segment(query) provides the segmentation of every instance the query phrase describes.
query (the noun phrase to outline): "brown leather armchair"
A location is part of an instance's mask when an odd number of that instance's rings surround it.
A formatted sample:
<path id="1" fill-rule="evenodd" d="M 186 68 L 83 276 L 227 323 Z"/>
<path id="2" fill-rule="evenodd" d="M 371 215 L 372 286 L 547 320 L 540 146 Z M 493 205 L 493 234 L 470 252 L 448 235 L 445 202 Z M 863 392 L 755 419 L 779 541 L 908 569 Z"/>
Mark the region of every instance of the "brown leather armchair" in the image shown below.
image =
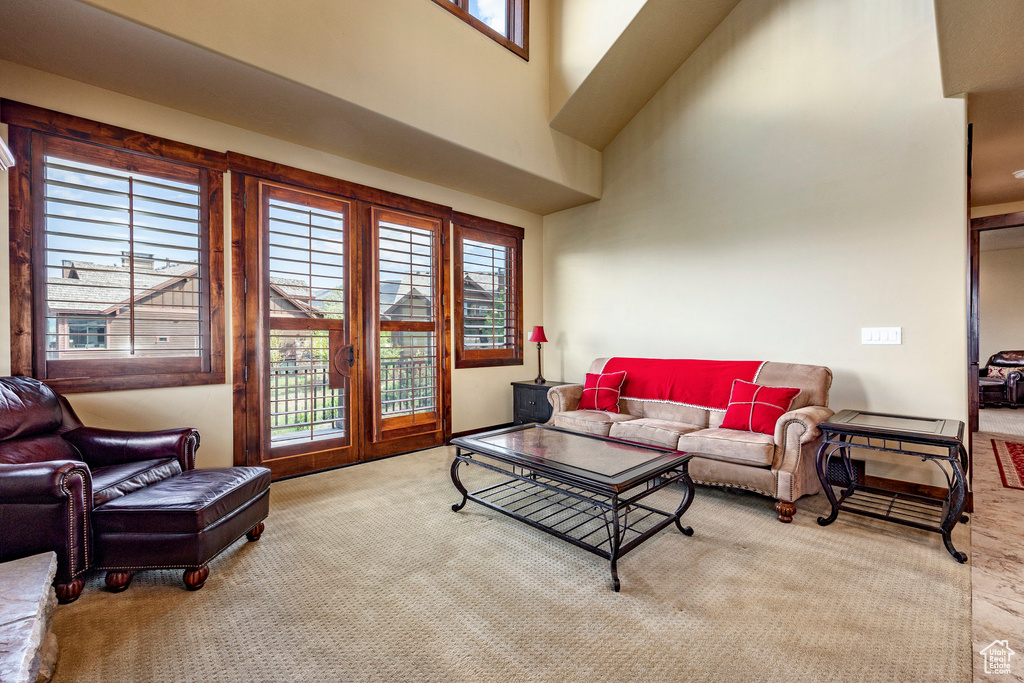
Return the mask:
<path id="1" fill-rule="evenodd" d="M 36 379 L 21 377 L 0 377 L 0 562 L 52 550 L 59 557 L 55 588 L 61 603 L 74 601 L 82 591 L 84 573 L 91 565 L 93 539 L 90 518 L 93 508 L 194 467 L 195 453 L 199 446 L 199 432 L 190 428 L 151 432 L 130 432 L 84 427 L 67 401 Z"/>
<path id="2" fill-rule="evenodd" d="M 1024 365 L 1024 350 L 1001 351 L 991 356 L 986 364 L 979 372 L 979 402 L 981 407 L 990 406 L 1007 406 L 1015 408 L 1024 403 L 1024 373 L 1020 370 Z"/>

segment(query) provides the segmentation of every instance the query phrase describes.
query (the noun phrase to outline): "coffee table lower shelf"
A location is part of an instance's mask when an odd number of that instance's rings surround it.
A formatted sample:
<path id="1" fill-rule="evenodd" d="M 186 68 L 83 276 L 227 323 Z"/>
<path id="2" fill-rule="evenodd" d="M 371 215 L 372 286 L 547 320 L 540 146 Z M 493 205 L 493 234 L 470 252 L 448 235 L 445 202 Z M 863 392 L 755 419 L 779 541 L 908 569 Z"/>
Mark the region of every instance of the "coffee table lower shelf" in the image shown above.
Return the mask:
<path id="1" fill-rule="evenodd" d="M 673 522 L 684 535 L 690 536 L 694 533 L 689 526 L 682 526 L 679 519 L 692 501 L 694 488 L 685 464 L 677 471 L 670 471 L 637 487 L 623 495 L 601 493 L 545 476 L 531 469 L 512 465 L 502 466 L 474 458 L 472 453 L 458 449 L 451 471 L 453 481 L 464 497 L 460 503 L 452 505 L 452 510 L 458 512 L 470 500 L 555 536 L 610 561 L 613 590 L 620 591 L 616 561 Z M 460 464 L 472 464 L 507 475 L 507 479 L 472 492 L 466 491 L 457 474 Z M 675 512 L 664 511 L 638 502 L 656 491 L 676 482 L 684 483 L 684 496 Z"/>

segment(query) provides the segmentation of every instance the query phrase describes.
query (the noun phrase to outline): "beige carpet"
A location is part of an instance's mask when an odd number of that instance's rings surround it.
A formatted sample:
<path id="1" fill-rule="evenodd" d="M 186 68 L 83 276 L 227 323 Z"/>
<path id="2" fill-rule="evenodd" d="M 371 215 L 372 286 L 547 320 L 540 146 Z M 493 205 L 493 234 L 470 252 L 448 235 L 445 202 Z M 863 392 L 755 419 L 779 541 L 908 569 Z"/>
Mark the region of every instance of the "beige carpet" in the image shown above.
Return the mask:
<path id="1" fill-rule="evenodd" d="M 770 499 L 701 488 L 685 519 L 696 531 L 691 539 L 669 528 L 620 561 L 621 593 L 612 592 L 606 561 L 473 503 L 457 514 L 449 508 L 458 498 L 447 476 L 452 450 L 433 450 L 274 484 L 266 533 L 258 543 L 239 542 L 213 563 L 207 587 L 193 594 L 181 588 L 179 572 L 141 573 L 125 594 L 106 594 L 97 575 L 77 603 L 57 609 L 55 626 L 61 649 L 57 681 L 686 681 L 968 681 L 971 675 L 970 566 L 957 564 L 945 553 L 939 536 L 847 516 L 826 528 L 816 526 L 811 508 L 822 509 L 821 495 L 804 503 L 791 526 L 776 522 Z M 968 529 L 959 526 L 957 544 L 969 550 Z"/>
<path id="2" fill-rule="evenodd" d="M 979 410 L 979 431 L 984 432 L 1020 436 L 1024 436 L 1024 409 L 1000 408 L 987 408 Z"/>

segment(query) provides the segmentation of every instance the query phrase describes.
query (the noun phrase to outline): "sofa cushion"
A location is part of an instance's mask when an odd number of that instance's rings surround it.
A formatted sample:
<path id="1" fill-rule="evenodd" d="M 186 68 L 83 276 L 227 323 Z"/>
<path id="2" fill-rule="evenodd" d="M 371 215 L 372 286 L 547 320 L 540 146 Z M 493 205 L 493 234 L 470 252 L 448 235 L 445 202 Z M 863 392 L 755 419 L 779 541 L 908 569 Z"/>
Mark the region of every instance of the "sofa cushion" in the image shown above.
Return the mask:
<path id="1" fill-rule="evenodd" d="M 721 426 L 727 429 L 742 430 L 770 434 L 774 434 L 776 424 L 781 416 L 789 410 L 793 400 L 800 392 L 799 388 L 769 387 L 737 379 L 734 381 L 728 407 Z"/>
<path id="2" fill-rule="evenodd" d="M 94 507 L 100 506 L 114 499 L 178 474 L 182 471 L 179 462 L 174 458 L 164 458 L 131 462 L 95 468 L 91 470 L 92 474 Z"/>
<path id="3" fill-rule="evenodd" d="M 555 414 L 552 420 L 554 426 L 576 431 L 604 436 L 608 436 L 611 424 L 631 420 L 637 420 L 635 416 L 624 414 L 601 411 L 578 410 L 564 412 Z"/>
<path id="4" fill-rule="evenodd" d="M 609 436 L 620 439 L 673 449 L 677 448 L 680 435 L 702 429 L 702 426 L 648 418 L 641 418 L 634 420 L 613 423 L 610 427 Z"/>
<path id="5" fill-rule="evenodd" d="M 718 428 L 701 430 L 682 435 L 679 440 L 678 449 L 712 459 L 740 464 L 764 467 L 770 466 L 774 461 L 775 445 L 773 436 L 754 432 Z"/>
<path id="6" fill-rule="evenodd" d="M 1014 372 L 1024 372 L 1024 367 L 1012 366 L 989 366 L 987 377 L 1004 381 Z"/>
<path id="7" fill-rule="evenodd" d="M 612 412 L 619 412 L 619 398 L 621 389 L 626 377 L 626 372 L 618 372 L 599 374 L 587 373 L 583 390 L 579 405 L 579 410 L 596 410 Z"/>

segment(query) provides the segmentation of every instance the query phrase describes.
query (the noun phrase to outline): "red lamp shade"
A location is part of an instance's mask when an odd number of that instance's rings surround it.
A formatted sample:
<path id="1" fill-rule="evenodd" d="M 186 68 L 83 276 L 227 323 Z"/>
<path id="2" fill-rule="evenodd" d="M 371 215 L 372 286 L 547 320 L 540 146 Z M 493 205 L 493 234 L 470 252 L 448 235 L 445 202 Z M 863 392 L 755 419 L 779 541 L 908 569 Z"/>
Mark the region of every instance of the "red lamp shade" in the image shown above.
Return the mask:
<path id="1" fill-rule="evenodd" d="M 533 330 L 529 336 L 528 341 L 533 342 L 546 342 L 548 341 L 545 335 L 543 326 L 534 326 Z"/>

